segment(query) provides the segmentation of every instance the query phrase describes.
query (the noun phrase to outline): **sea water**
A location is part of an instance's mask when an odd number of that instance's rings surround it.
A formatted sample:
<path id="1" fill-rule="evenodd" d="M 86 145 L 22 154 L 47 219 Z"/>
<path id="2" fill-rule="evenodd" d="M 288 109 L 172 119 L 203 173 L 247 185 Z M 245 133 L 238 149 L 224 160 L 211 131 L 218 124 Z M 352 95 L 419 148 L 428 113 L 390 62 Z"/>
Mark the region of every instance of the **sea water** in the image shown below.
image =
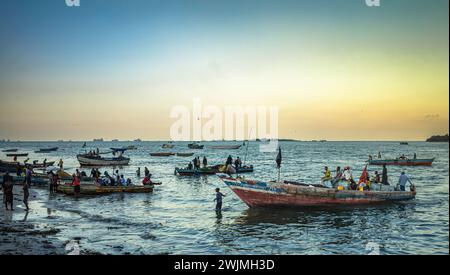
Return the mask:
<path id="1" fill-rule="evenodd" d="M 97 148 L 105 152 L 111 147 L 135 145 L 139 148 L 126 153 L 131 159 L 129 166 L 123 168 L 119 171 L 136 183 L 143 179 L 135 176 L 136 167 L 148 167 L 155 181 L 162 182 L 162 186 L 156 186 L 153 194 L 115 194 L 92 197 L 73 198 L 61 194 L 49 195 L 45 188 L 32 188 L 32 194 L 36 196 L 30 203 L 32 210 L 26 217 L 22 205 L 17 205 L 17 209 L 9 219 L 25 222 L 41 226 L 49 226 L 62 230 L 55 236 L 64 242 L 77 241 L 81 250 L 113 254 L 346 254 L 368 254 L 375 245 L 381 254 L 449 254 L 449 148 L 447 143 L 410 142 L 408 146 L 402 146 L 397 142 L 280 142 L 283 156 L 281 171 L 281 179 L 311 183 L 319 183 L 326 165 L 333 171 L 336 166 L 351 166 L 355 178 L 359 177 L 369 154 L 374 155 L 380 150 L 385 158 L 393 158 L 403 154 L 411 157 L 415 152 L 418 158 L 436 158 L 432 167 L 388 167 L 389 181 L 395 185 L 402 170 L 406 171 L 417 188 L 417 199 L 410 202 L 377 206 L 337 207 L 297 209 L 250 209 L 215 176 L 182 177 L 174 175 L 174 167 L 185 167 L 193 157 L 151 157 L 148 153 L 157 151 L 193 152 L 202 159 L 205 155 L 211 165 L 223 163 L 229 155 L 238 156 L 255 167 L 255 172 L 244 176 L 261 180 L 273 180 L 277 178 L 276 153 L 260 153 L 258 142 L 252 142 L 238 150 L 213 150 L 208 147 L 219 144 L 206 142 L 204 150 L 189 150 L 186 143 L 175 143 L 174 149 L 161 149 L 162 142 L 88 142 L 86 148 L 82 149 L 83 142 L 18 142 L 0 143 L 0 149 L 19 148 L 21 152 L 30 152 L 29 158 L 50 161 L 63 159 L 66 171 L 73 172 L 79 167 L 75 154 Z M 218 215 L 215 210 L 214 198 L 216 186 L 225 194 L 222 213 Z M 42 154 L 34 154 L 35 149 L 58 146 L 59 151 Z M 381 171 L 381 167 L 370 166 L 368 172 Z M 7 160 L 6 153 L 0 153 L 0 159 Z M 228 146 L 240 142 L 225 142 Z M 114 168 L 106 168 L 110 175 Z"/>

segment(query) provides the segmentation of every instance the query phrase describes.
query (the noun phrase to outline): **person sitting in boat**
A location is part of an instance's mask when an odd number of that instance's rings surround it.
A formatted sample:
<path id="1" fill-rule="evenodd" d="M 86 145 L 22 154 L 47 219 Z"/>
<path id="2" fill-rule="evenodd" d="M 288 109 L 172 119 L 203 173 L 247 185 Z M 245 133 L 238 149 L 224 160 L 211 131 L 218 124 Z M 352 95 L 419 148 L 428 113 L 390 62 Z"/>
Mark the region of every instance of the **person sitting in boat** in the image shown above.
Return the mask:
<path id="1" fill-rule="evenodd" d="M 373 176 L 371 177 L 370 182 L 374 183 L 378 183 L 377 184 L 381 182 L 381 180 L 380 175 L 378 171 L 375 171 Z"/>
<path id="2" fill-rule="evenodd" d="M 81 171 L 80 176 L 82 177 L 80 178 L 87 177 L 87 175 L 85 171 Z"/>
<path id="3" fill-rule="evenodd" d="M 90 177 L 91 177 L 95 178 L 96 176 L 96 172 L 95 168 L 92 168 L 92 169 L 90 173 Z"/>
<path id="4" fill-rule="evenodd" d="M 131 179 L 129 178 L 127 178 L 126 182 L 126 186 L 132 186 L 133 185 Z"/>
<path id="5" fill-rule="evenodd" d="M 153 184 L 149 176 L 145 176 L 142 182 L 142 183 L 145 187 L 147 185 L 151 185 Z"/>
<path id="6" fill-rule="evenodd" d="M 402 160 L 403 160 L 407 159 L 405 155 L 403 154 L 398 158 Z"/>
<path id="7" fill-rule="evenodd" d="M 230 164 L 228 164 L 226 169 L 226 173 L 229 175 L 234 174 L 236 173 L 236 169 Z"/>
<path id="8" fill-rule="evenodd" d="M 33 163 L 33 165 L 36 165 L 38 162 L 38 160 L 34 160 Z"/>
<path id="9" fill-rule="evenodd" d="M 193 169 L 193 165 L 192 162 L 190 162 L 187 167 L 188 170 L 192 170 Z"/>
<path id="10" fill-rule="evenodd" d="M 379 150 L 377 158 L 379 159 L 383 158 L 381 156 L 381 152 Z"/>
<path id="11" fill-rule="evenodd" d="M 120 175 L 120 182 L 123 187 L 124 187 L 127 185 L 126 178 L 125 180 L 124 175 Z"/>
<path id="12" fill-rule="evenodd" d="M 369 159 L 370 162 L 373 158 L 372 157 L 372 155 L 369 155 L 368 159 Z"/>
<path id="13" fill-rule="evenodd" d="M 239 166 L 239 161 L 237 157 L 234 162 L 234 167 L 237 169 Z"/>
<path id="14" fill-rule="evenodd" d="M 106 180 L 103 182 L 107 185 L 114 186 L 115 184 L 114 178 L 110 176 L 108 172 L 106 170 L 104 173 L 104 176 Z"/>
<path id="15" fill-rule="evenodd" d="M 327 181 L 332 179 L 331 172 L 327 166 L 325 166 L 324 169 L 324 177 L 322 177 L 322 181 Z"/>
<path id="16" fill-rule="evenodd" d="M 80 192 L 80 180 L 76 174 L 74 174 L 72 175 L 73 179 L 72 181 L 72 185 L 74 188 L 74 192 L 75 196 L 78 196 Z"/>
<path id="17" fill-rule="evenodd" d="M 405 173 L 406 172 L 402 171 L 400 176 L 398 184 L 399 186 L 399 190 L 402 191 L 406 191 L 406 184 L 409 182 L 412 187 L 413 185 L 413 184 L 410 179 Z"/>
<path id="18" fill-rule="evenodd" d="M 111 184 L 111 180 L 110 182 L 109 176 L 108 178 L 105 174 L 105 176 L 98 180 L 98 183 L 102 186 L 110 186 Z M 107 173 L 106 171 L 105 173 Z"/>

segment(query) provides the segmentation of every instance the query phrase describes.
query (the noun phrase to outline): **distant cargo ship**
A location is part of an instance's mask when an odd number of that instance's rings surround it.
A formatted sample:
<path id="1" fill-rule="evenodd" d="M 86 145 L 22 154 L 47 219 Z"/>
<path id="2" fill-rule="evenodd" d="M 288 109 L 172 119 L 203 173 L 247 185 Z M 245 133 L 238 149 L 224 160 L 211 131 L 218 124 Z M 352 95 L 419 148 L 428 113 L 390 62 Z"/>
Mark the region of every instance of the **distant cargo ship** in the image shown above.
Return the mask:
<path id="1" fill-rule="evenodd" d="M 93 142 L 103 142 L 104 141 L 103 138 L 99 138 L 101 139 L 93 139 Z"/>
<path id="2" fill-rule="evenodd" d="M 143 140 L 139 139 L 135 139 L 134 142 L 141 142 Z"/>
<path id="3" fill-rule="evenodd" d="M 439 135 L 433 136 L 427 139 L 426 142 L 449 142 L 449 135 L 447 134 L 442 136 Z"/>

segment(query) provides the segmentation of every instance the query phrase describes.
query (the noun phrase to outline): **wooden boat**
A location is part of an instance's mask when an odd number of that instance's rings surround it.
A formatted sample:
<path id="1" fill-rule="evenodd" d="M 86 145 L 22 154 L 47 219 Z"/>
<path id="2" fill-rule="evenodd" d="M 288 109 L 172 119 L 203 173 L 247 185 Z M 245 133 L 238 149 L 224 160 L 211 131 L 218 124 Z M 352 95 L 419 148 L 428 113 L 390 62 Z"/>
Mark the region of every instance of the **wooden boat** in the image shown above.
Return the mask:
<path id="1" fill-rule="evenodd" d="M 21 164 L 18 162 L 12 162 L 0 160 L 0 172 L 7 172 L 16 173 L 19 168 L 21 168 Z"/>
<path id="2" fill-rule="evenodd" d="M 183 157 L 189 157 L 194 155 L 194 153 L 176 153 L 176 156 Z"/>
<path id="3" fill-rule="evenodd" d="M 339 190 L 332 188 L 328 188 L 317 185 L 313 185 L 291 182 L 272 182 L 232 178 L 227 175 L 220 174 L 219 177 L 236 195 L 250 207 L 301 207 L 316 206 L 339 205 L 354 205 L 375 204 L 404 201 L 415 199 L 416 191 L 367 191 Z"/>
<path id="4" fill-rule="evenodd" d="M 434 160 L 434 158 L 430 159 L 382 159 L 376 159 L 368 160 L 368 164 L 371 165 L 386 165 L 407 166 L 431 166 Z"/>
<path id="5" fill-rule="evenodd" d="M 233 166 L 232 173 L 233 174 L 248 173 L 252 173 L 254 170 L 253 165 L 247 166 L 246 164 L 245 166 L 237 167 Z M 226 166 L 224 165 L 216 165 L 211 167 L 212 168 L 217 172 L 215 173 L 225 173 Z"/>
<path id="6" fill-rule="evenodd" d="M 206 167 L 208 168 L 191 169 L 183 168 L 175 168 L 174 174 L 177 174 L 181 176 L 191 176 L 208 175 L 212 175 L 216 173 L 217 171 L 214 169 L 210 167 Z"/>
<path id="7" fill-rule="evenodd" d="M 52 166 L 55 164 L 55 161 L 49 161 L 51 162 L 33 163 L 24 163 L 27 165 L 32 167 L 33 168 L 44 168 Z"/>
<path id="8" fill-rule="evenodd" d="M 207 167 L 203 167 L 198 169 L 176 168 L 175 169 L 174 174 L 176 174 L 184 176 L 189 176 L 208 175 L 212 175 L 218 173 L 223 173 L 224 171 L 224 165 L 214 165 L 216 166 Z M 253 166 L 242 166 L 244 167 L 237 168 L 233 167 L 234 172 L 233 170 L 232 174 L 249 173 L 253 172 Z"/>
<path id="9" fill-rule="evenodd" d="M 161 147 L 165 149 L 167 149 L 174 148 L 174 144 L 168 143 L 166 143 L 161 146 Z"/>
<path id="10" fill-rule="evenodd" d="M 192 144 L 188 144 L 188 148 L 193 149 L 203 149 L 204 147 L 204 145 L 202 145 L 195 143 L 190 143 Z"/>
<path id="11" fill-rule="evenodd" d="M 33 185 L 40 186 L 47 185 L 49 184 L 49 180 L 47 175 L 43 176 L 35 175 L 33 175 L 31 179 L 31 184 Z M 15 183 L 22 183 L 25 181 L 25 177 L 23 176 L 18 176 L 11 173 L 10 175 L 12 176 L 14 184 Z M 0 183 L 3 183 L 3 173 L 1 173 L 0 176 Z"/>
<path id="12" fill-rule="evenodd" d="M 12 162 L 4 161 L 0 160 L 0 172 L 7 172 L 16 173 L 19 169 L 21 170 L 25 169 L 26 166 L 30 167 L 33 169 L 39 169 L 49 167 L 54 165 L 55 161 L 48 162 L 44 163 L 28 163 Z"/>
<path id="13" fill-rule="evenodd" d="M 174 156 L 175 154 L 176 153 L 168 152 L 157 152 L 153 153 L 150 153 L 151 156 L 165 157 Z"/>
<path id="14" fill-rule="evenodd" d="M 121 193 L 149 193 L 153 191 L 154 187 L 153 185 L 137 186 L 128 186 L 124 187 L 120 186 L 101 186 L 94 184 L 80 184 L 80 194 L 85 195 L 98 195 L 102 194 Z M 74 195 L 74 187 L 70 184 L 66 184 L 62 185 L 58 185 L 57 192 L 62 193 L 68 195 Z"/>
<path id="15" fill-rule="evenodd" d="M 122 157 L 124 156 L 106 158 L 99 155 L 80 154 L 76 156 L 81 166 L 121 166 L 128 165 L 130 160 L 130 158 Z"/>
<path id="16" fill-rule="evenodd" d="M 211 149 L 226 150 L 233 150 L 238 149 L 243 145 L 221 145 L 219 146 L 212 146 Z"/>
<path id="17" fill-rule="evenodd" d="M 407 142 L 400 142 L 400 145 L 409 145 L 409 143 Z"/>
<path id="18" fill-rule="evenodd" d="M 50 148 L 42 148 L 34 152 L 37 153 L 44 153 L 56 151 L 58 150 L 58 147 L 54 147 Z"/>
<path id="19" fill-rule="evenodd" d="M 30 154 L 26 153 L 10 153 L 12 154 L 8 154 L 5 156 L 10 157 L 26 157 Z"/>
<path id="20" fill-rule="evenodd" d="M 16 152 L 19 150 L 17 149 L 6 149 L 2 150 L 2 152 Z"/>

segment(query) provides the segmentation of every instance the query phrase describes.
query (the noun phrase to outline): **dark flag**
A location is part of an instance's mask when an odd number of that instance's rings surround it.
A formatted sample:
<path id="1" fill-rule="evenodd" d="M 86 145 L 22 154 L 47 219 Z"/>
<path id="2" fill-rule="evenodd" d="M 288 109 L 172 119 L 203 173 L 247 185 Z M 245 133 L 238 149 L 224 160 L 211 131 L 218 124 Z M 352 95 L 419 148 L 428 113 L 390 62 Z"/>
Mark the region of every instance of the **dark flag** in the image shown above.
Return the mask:
<path id="1" fill-rule="evenodd" d="M 277 168 L 280 169 L 282 160 L 281 147 L 279 147 L 279 151 L 277 156 L 276 158 Z"/>

